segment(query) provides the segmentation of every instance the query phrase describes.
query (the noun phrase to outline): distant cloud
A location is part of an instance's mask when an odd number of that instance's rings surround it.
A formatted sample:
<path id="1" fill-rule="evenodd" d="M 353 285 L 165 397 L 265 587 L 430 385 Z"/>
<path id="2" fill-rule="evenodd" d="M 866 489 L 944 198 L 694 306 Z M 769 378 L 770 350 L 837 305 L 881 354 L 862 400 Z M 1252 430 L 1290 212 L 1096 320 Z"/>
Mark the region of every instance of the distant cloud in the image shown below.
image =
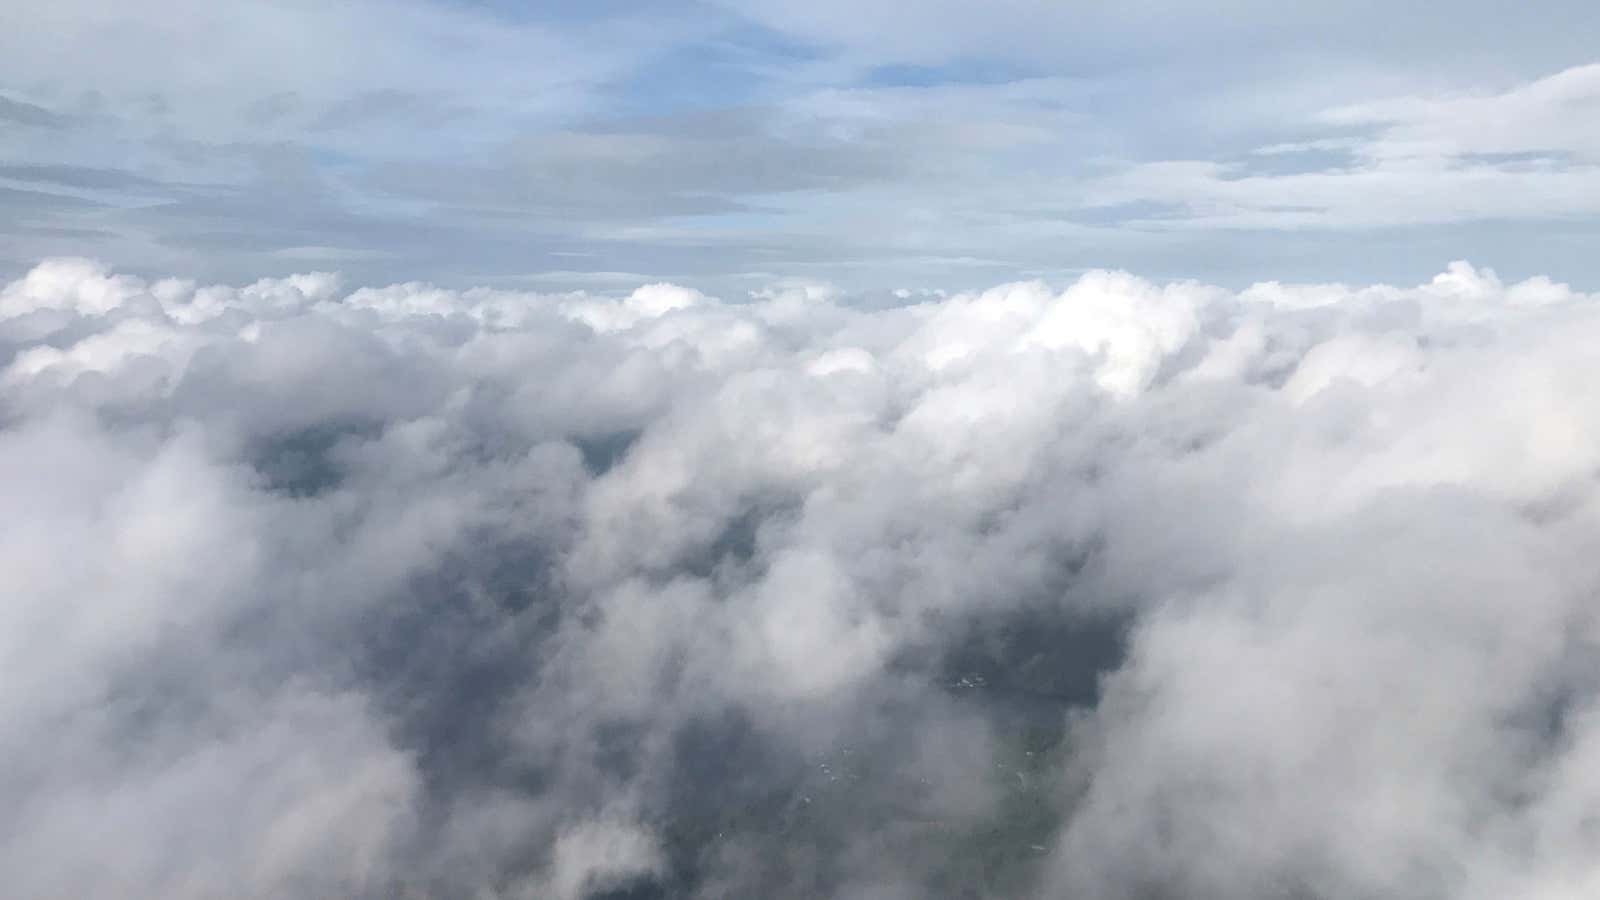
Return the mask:
<path id="1" fill-rule="evenodd" d="M 1147 1 L 1102 8 L 1019 0 L 992 3 L 768 0 L 684 5 L 625 0 L 576 7 L 435 0 L 261 5 L 241 14 L 186 0 L 152 0 L 132 12 L 85 0 L 22 6 L 0 44 L 0 161 L 17 179 L 49 177 L 107 208 L 0 197 L 1 262 L 10 277 L 44 256 L 91 254 L 126 267 L 175 268 L 222 280 L 290 272 L 297 248 L 342 248 L 341 265 L 364 280 L 542 284 L 578 289 L 605 272 L 635 272 L 720 293 L 761 287 L 744 272 L 830 279 L 856 290 L 889 291 L 915 279 L 966 290 L 1012 278 L 1113 266 L 1242 285 L 1251 278 L 1413 280 L 1427 274 L 1418 260 L 1493 253 L 1510 272 L 1554 271 L 1587 284 L 1600 277 L 1590 246 L 1595 216 L 1594 49 L 1580 24 L 1593 18 L 1589 3 L 1559 0 L 1532 16 L 1486 0 L 1461 0 L 1447 17 L 1365 0 L 1285 4 L 1235 0 L 1220 8 Z"/>
<path id="2" fill-rule="evenodd" d="M 60 127 L 63 123 L 63 117 L 40 106 L 10 98 L 0 96 L 0 119 L 19 125 L 52 128 Z"/>
<path id="3" fill-rule="evenodd" d="M 1232 227 L 1249 229 L 1350 228 L 1435 224 L 1480 220 L 1592 219 L 1600 215 L 1600 130 L 1592 126 L 1592 109 L 1600 105 L 1600 64 L 1571 69 L 1504 92 L 1483 96 L 1416 97 L 1331 109 L 1316 116 L 1318 121 L 1332 126 L 1373 130 L 1359 137 L 1263 146 L 1252 155 L 1269 158 L 1342 150 L 1338 165 L 1287 172 L 1259 171 L 1255 160 L 1228 163 L 1200 160 L 1151 162 L 1131 167 L 1089 187 L 1091 207 L 1157 202 L 1182 205 L 1183 214 L 1128 222 L 1139 227 L 1170 228 Z"/>
<path id="4" fill-rule="evenodd" d="M 157 183 L 128 172 L 114 169 L 104 169 L 67 165 L 37 164 L 0 164 L 0 179 L 16 181 L 50 184 L 71 188 L 96 189 L 124 189 L 157 186 Z"/>

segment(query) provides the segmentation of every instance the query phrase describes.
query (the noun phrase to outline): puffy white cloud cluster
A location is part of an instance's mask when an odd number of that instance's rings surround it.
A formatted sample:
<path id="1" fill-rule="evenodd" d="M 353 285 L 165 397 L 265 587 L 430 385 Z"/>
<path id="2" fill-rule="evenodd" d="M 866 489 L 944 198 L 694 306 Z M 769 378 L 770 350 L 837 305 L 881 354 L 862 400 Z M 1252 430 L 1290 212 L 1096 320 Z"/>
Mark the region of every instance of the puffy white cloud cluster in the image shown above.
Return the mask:
<path id="1" fill-rule="evenodd" d="M 1417 289 L 1260 284 L 1241 292 L 1098 271 L 1059 291 L 1035 282 L 875 309 L 802 286 L 726 303 L 674 285 L 648 285 L 621 299 L 400 285 L 349 292 L 322 273 L 232 287 L 120 277 L 84 260 L 49 260 L 0 292 L 0 760 L 0 860 L 8 896 L 920 897 L 924 896 L 1570 898 L 1600 891 L 1600 656 L 1597 647 L 1600 300 L 1540 278 L 1512 285 L 1462 263 Z"/>

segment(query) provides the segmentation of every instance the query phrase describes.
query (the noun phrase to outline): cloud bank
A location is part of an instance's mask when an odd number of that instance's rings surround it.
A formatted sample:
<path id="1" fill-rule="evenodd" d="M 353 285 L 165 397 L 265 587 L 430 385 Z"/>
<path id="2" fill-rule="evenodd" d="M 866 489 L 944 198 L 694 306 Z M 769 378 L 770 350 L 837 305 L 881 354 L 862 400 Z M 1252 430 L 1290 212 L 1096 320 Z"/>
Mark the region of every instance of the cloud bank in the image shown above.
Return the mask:
<path id="1" fill-rule="evenodd" d="M 1417 288 L 1261 283 L 1242 291 L 1094 271 L 1063 289 L 1035 282 L 869 303 L 801 282 L 724 300 L 663 283 L 617 297 L 399 285 L 351 290 L 326 273 L 229 286 L 122 276 L 84 259 L 49 259 L 0 291 L 0 595 L 0 864 L 12 897 L 587 897 L 1578 898 L 1600 891 L 1600 659 L 1594 615 L 1600 438 L 1597 299 L 1541 277 L 1513 284 L 1462 262 Z"/>

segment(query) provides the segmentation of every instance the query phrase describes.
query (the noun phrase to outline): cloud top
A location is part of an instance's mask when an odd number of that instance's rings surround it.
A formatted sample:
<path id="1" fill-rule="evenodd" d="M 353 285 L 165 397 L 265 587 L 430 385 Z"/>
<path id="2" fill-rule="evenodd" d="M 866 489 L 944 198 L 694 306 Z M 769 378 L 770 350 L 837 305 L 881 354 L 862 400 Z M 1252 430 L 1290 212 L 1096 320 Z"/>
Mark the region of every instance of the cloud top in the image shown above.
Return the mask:
<path id="1" fill-rule="evenodd" d="M 82 259 L 51 259 L 0 289 L 0 476 L 14 509 L 0 524 L 0 808 L 0 862 L 13 896 L 584 896 L 1581 897 L 1600 887 L 1590 810 L 1600 798 L 1600 673 L 1592 602 L 1600 438 L 1597 300 L 1544 277 L 1513 283 L 1463 262 L 1419 287 L 1260 283 L 1241 291 L 1098 270 L 1063 287 L 1024 281 L 975 292 L 907 293 L 888 305 L 797 282 L 733 298 L 657 283 L 617 296 L 400 285 L 353 289 L 326 273 L 230 285 L 134 278 Z"/>

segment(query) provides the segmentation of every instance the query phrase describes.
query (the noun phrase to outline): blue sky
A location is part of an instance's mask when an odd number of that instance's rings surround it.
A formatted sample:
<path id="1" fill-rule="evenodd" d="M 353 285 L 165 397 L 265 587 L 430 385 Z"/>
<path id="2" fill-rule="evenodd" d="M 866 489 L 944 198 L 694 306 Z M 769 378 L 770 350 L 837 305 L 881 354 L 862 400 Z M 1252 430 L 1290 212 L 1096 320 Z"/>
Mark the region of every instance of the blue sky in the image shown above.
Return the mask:
<path id="1" fill-rule="evenodd" d="M 731 293 L 782 280 L 826 280 L 850 289 L 962 287 L 1120 266 L 1157 278 L 1417 281 L 1462 256 L 1514 276 L 1542 273 L 1590 286 L 1600 284 L 1600 12 L 1588 2 L 1411 4 L 1230 1 L 1212 4 L 786 0 L 731 3 L 354 1 L 342 3 L 65 0 L 13 9 L 0 44 L 0 266 L 11 275 L 46 256 L 88 255 L 126 270 L 230 279 L 334 268 L 361 280 L 611 289 L 660 278 Z"/>

